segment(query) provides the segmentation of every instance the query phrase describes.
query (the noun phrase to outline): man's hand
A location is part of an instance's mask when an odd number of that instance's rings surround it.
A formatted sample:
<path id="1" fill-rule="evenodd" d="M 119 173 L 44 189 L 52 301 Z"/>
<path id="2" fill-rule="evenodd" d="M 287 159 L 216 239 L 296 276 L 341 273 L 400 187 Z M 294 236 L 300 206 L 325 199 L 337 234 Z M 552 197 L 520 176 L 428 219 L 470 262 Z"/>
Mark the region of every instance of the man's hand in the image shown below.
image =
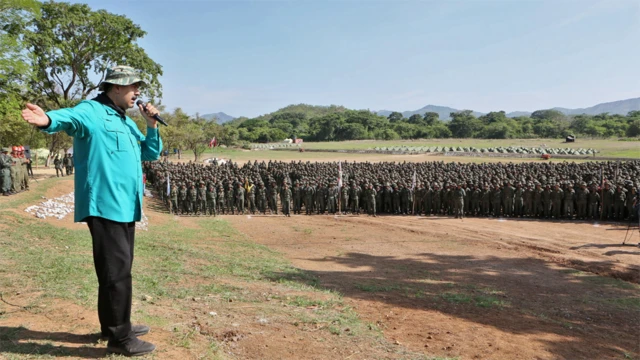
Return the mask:
<path id="1" fill-rule="evenodd" d="M 40 127 L 46 127 L 49 123 L 49 118 L 42 109 L 38 106 L 33 104 L 27 103 L 25 108 L 21 114 L 23 119 L 30 124 Z"/>
<path id="2" fill-rule="evenodd" d="M 148 102 L 145 106 L 141 105 L 138 105 L 140 112 L 145 119 L 149 128 L 157 128 L 157 121 L 152 117 L 158 114 L 159 112 L 154 106 L 149 103 Z"/>

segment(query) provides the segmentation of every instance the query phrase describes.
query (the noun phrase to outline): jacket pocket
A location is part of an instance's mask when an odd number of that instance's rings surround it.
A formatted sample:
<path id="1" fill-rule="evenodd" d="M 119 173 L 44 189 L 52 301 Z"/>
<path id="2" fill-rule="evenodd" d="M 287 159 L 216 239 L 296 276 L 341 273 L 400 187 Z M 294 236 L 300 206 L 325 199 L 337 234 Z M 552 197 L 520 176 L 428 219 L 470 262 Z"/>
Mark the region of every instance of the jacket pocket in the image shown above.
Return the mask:
<path id="1" fill-rule="evenodd" d="M 106 132 L 107 138 L 106 140 L 109 150 L 114 151 L 126 151 L 125 143 L 124 143 L 126 135 L 123 129 L 119 127 L 117 123 L 109 119 L 105 119 L 104 125 Z"/>

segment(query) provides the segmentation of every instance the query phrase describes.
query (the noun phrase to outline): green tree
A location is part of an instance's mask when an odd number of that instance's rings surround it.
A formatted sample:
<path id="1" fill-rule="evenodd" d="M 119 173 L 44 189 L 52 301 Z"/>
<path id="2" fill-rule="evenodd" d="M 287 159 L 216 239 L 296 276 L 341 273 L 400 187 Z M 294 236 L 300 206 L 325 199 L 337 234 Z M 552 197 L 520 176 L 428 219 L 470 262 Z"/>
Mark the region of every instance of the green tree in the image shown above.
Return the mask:
<path id="1" fill-rule="evenodd" d="M 507 114 L 503 111 L 500 111 L 496 112 L 490 112 L 486 114 L 479 117 L 478 119 L 483 123 L 489 125 L 487 124 L 500 123 L 504 123 L 508 121 L 509 120 L 506 115 Z"/>
<path id="2" fill-rule="evenodd" d="M 238 141 L 239 137 L 239 129 L 233 128 L 235 127 L 225 126 L 220 133 L 220 142 L 226 146 L 230 146 L 234 144 Z"/>
<path id="3" fill-rule="evenodd" d="M 379 129 L 374 132 L 374 138 L 377 140 L 396 140 L 400 139 L 400 137 L 394 130 L 390 129 Z"/>
<path id="4" fill-rule="evenodd" d="M 237 129 L 238 133 L 238 139 L 243 141 L 252 142 L 256 142 L 257 140 L 257 136 L 254 132 L 250 131 L 246 128 L 239 128 Z M 224 133 L 231 127 L 225 126 L 223 130 L 223 134 Z"/>
<path id="5" fill-rule="evenodd" d="M 473 114 L 472 110 L 465 110 L 463 111 L 450 113 L 451 120 L 448 124 L 448 127 L 452 133 L 453 137 L 460 138 L 470 138 L 474 136 L 479 129 L 480 131 L 482 124 Z"/>
<path id="6" fill-rule="evenodd" d="M 389 122 L 394 123 L 396 123 L 402 121 L 404 118 L 402 114 L 403 113 L 396 112 L 392 112 L 388 117 Z"/>
<path id="7" fill-rule="evenodd" d="M 312 140 L 321 141 L 333 141 L 337 139 L 337 135 L 343 127 L 345 122 L 341 114 L 333 113 L 335 114 L 330 114 L 317 118 L 312 119 L 311 124 L 311 130 L 314 135 L 312 136 Z"/>
<path id="8" fill-rule="evenodd" d="M 106 74 L 107 69 L 118 64 L 131 66 L 139 70 L 147 85 L 143 90 L 144 94 L 152 98 L 161 95 L 161 86 L 158 77 L 162 75 L 162 67 L 152 60 L 136 42 L 147 34 L 138 26 L 125 16 L 112 14 L 104 10 L 93 11 L 88 5 L 51 2 L 42 4 L 42 16 L 33 19 L 25 34 L 25 43 L 32 55 L 31 62 L 34 76 L 31 87 L 35 97 L 44 97 L 50 102 L 49 106 L 65 107 L 71 99 L 83 99 L 96 90 Z"/>
<path id="9" fill-rule="evenodd" d="M 414 114 L 410 116 L 408 120 L 408 123 L 416 125 L 422 125 L 424 122 L 422 115 L 418 114 Z"/>
<path id="10" fill-rule="evenodd" d="M 626 131 L 626 136 L 631 137 L 635 137 L 640 136 L 640 118 L 639 120 L 635 120 L 629 124 L 629 125 Z"/>
<path id="11" fill-rule="evenodd" d="M 418 127 L 412 124 L 410 124 L 406 122 L 396 122 L 393 126 L 393 130 L 403 139 L 410 139 L 417 138 L 419 133 L 418 128 Z"/>
<path id="12" fill-rule="evenodd" d="M 538 120 L 542 120 L 561 121 L 566 119 L 566 116 L 561 112 L 557 110 L 551 109 L 547 109 L 545 110 L 539 110 L 535 111 L 531 114 L 531 118 Z"/>
<path id="13" fill-rule="evenodd" d="M 195 118 L 190 120 L 188 124 L 184 128 L 184 143 L 187 149 L 191 150 L 195 157 L 194 161 L 198 163 L 200 156 L 207 150 L 210 140 L 217 135 L 217 128 L 219 125 L 201 118 Z"/>
<path id="14" fill-rule="evenodd" d="M 426 125 L 431 126 L 435 125 L 436 124 L 440 121 L 439 116 L 439 114 L 435 112 L 426 112 L 423 117 Z"/>
<path id="15" fill-rule="evenodd" d="M 337 134 L 337 140 L 359 140 L 366 139 L 368 135 L 366 130 L 364 126 L 358 123 L 346 123 L 343 127 L 339 134 Z"/>
<path id="16" fill-rule="evenodd" d="M 188 149 L 185 143 L 186 132 L 187 126 L 190 122 L 190 118 L 181 108 L 177 108 L 171 113 L 166 113 L 164 112 L 161 114 L 164 119 L 172 125 L 162 129 L 162 133 L 161 133 L 165 149 L 178 149 L 183 150 Z"/>
<path id="17" fill-rule="evenodd" d="M 27 89 L 27 84 L 30 76 L 29 65 L 21 32 L 29 21 L 39 15 L 40 3 L 34 0 L 0 0 L 0 145 L 5 146 L 21 144 L 37 147 L 43 145 L 44 136 L 35 130 L 21 119 L 20 112 L 23 102 L 23 95 Z"/>

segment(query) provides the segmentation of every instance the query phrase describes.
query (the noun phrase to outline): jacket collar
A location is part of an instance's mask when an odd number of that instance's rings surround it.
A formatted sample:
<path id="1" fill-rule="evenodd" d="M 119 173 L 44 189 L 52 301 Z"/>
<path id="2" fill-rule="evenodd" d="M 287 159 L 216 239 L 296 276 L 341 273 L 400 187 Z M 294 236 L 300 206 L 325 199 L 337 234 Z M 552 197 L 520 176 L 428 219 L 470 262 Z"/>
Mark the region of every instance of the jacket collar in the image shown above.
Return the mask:
<path id="1" fill-rule="evenodd" d="M 113 103 L 113 101 L 103 92 L 96 96 L 93 100 L 95 101 L 114 110 L 120 117 L 125 118 L 126 114 L 124 110 Z"/>

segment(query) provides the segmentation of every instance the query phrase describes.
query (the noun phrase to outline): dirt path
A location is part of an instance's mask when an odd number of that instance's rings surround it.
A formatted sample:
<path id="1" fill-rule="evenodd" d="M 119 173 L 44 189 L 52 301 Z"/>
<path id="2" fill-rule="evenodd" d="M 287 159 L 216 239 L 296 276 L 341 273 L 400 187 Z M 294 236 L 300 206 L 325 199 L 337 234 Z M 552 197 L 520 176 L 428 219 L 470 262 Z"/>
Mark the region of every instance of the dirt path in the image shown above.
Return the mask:
<path id="1" fill-rule="evenodd" d="M 640 248 L 620 245 L 627 227 L 590 224 L 507 220 L 426 218 L 422 217 L 371 217 L 296 216 L 292 217 L 228 216 L 227 220 L 257 242 L 283 252 L 295 265 L 319 277 L 321 286 L 339 291 L 352 302 L 361 316 L 383 328 L 386 338 L 430 355 L 501 359 L 590 359 L 621 358 L 640 351 L 640 307 L 637 300 L 640 295 Z"/>

